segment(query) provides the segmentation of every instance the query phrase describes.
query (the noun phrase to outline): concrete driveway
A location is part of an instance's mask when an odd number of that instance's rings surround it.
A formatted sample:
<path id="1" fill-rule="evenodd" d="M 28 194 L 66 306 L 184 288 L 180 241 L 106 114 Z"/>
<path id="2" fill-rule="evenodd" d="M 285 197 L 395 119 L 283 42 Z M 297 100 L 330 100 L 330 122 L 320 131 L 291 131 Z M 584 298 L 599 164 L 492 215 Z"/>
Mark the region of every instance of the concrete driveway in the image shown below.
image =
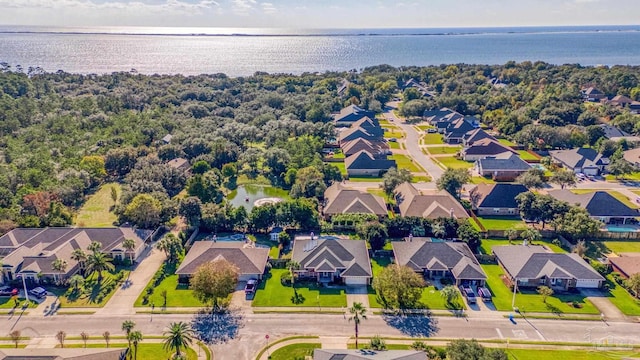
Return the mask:
<path id="1" fill-rule="evenodd" d="M 626 317 L 600 290 L 594 289 L 583 289 L 579 292 L 584 296 L 602 313 L 607 321 L 625 321 Z"/>
<path id="2" fill-rule="evenodd" d="M 368 290 L 366 286 L 350 286 L 346 288 L 347 308 L 352 307 L 353 303 L 357 302 L 361 303 L 365 308 L 369 308 Z"/>

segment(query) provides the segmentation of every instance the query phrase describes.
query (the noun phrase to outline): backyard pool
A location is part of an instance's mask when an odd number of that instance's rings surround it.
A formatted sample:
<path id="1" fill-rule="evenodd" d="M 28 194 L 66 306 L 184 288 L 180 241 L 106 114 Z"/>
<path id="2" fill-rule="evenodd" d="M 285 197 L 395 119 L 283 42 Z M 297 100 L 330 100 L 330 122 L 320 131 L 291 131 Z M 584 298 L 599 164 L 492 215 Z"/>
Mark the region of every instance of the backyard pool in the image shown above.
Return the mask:
<path id="1" fill-rule="evenodd" d="M 251 211 L 252 208 L 257 205 L 262 205 L 266 203 L 272 203 L 284 200 L 285 199 L 289 199 L 288 191 L 269 186 L 257 185 L 241 185 L 229 194 L 227 198 L 230 203 L 235 207 L 244 206 L 247 211 Z"/>
<path id="2" fill-rule="evenodd" d="M 607 224 L 606 227 L 607 231 L 612 232 L 637 232 L 640 228 L 636 225 L 625 224 L 623 225 L 617 225 Z"/>

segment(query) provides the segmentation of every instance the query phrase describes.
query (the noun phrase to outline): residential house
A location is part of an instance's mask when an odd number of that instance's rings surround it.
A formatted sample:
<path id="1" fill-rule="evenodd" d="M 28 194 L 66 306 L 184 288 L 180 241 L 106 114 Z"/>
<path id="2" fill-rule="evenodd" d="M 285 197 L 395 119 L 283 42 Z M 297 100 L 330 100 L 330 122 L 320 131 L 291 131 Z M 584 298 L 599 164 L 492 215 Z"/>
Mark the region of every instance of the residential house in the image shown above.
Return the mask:
<path id="1" fill-rule="evenodd" d="M 373 176 L 375 177 L 380 176 L 393 167 L 397 167 L 395 160 L 379 159 L 375 157 L 371 154 L 365 151 L 361 151 L 348 157 L 344 161 L 348 176 Z"/>
<path id="2" fill-rule="evenodd" d="M 326 189 L 324 196 L 324 203 L 322 209 L 323 216 L 328 220 L 333 216 L 337 214 L 357 213 L 375 215 L 381 219 L 387 216 L 387 210 L 385 202 L 382 197 L 366 192 L 348 188 L 341 184 L 336 182 Z"/>
<path id="3" fill-rule="evenodd" d="M 476 258 L 465 242 L 433 242 L 425 240 L 414 240 L 410 241 L 396 241 L 392 242 L 392 246 L 396 264 L 409 267 L 415 271 L 422 274 L 427 278 L 453 277 L 456 285 L 465 284 L 483 286 L 487 277 Z"/>
<path id="4" fill-rule="evenodd" d="M 638 101 L 633 101 L 632 103 L 628 105 L 628 110 L 629 108 L 630 113 L 635 114 L 640 114 L 640 102 Z"/>
<path id="5" fill-rule="evenodd" d="M 347 141 L 341 144 L 341 148 L 344 155 L 347 157 L 357 153 L 361 151 L 365 151 L 371 154 L 376 158 L 384 158 L 391 153 L 389 146 L 385 141 L 379 140 L 371 140 L 363 138 L 358 138 L 358 139 Z"/>
<path id="6" fill-rule="evenodd" d="M 608 261 L 614 271 L 620 274 L 623 278 L 627 279 L 635 274 L 640 273 L 640 253 L 622 253 L 617 256 L 609 256 Z"/>
<path id="7" fill-rule="evenodd" d="M 165 144 L 170 144 L 172 140 L 173 136 L 172 134 L 167 134 L 160 140 Z"/>
<path id="8" fill-rule="evenodd" d="M 340 82 L 340 84 L 337 89 L 337 93 L 339 96 L 343 96 L 351 83 L 346 79 L 342 79 Z"/>
<path id="9" fill-rule="evenodd" d="M 449 144 L 458 144 L 463 142 L 463 139 L 466 133 L 475 129 L 476 127 L 473 123 L 473 119 L 462 118 L 453 121 L 448 125 L 444 131 L 444 141 Z"/>
<path id="10" fill-rule="evenodd" d="M 600 288 L 606 280 L 577 254 L 557 253 L 549 252 L 541 246 L 523 245 L 509 245 L 507 246 L 494 246 L 493 251 L 500 265 L 504 270 L 510 281 L 520 287 L 529 287 L 548 286 L 555 290 L 565 291 L 577 288 Z"/>
<path id="11" fill-rule="evenodd" d="M 274 242 L 279 242 L 280 238 L 280 234 L 285 230 L 281 227 L 275 226 L 277 227 L 273 227 L 269 234 L 270 240 Z"/>
<path id="12" fill-rule="evenodd" d="M 138 259 L 145 247 L 145 242 L 150 240 L 151 231 L 142 230 L 126 227 L 114 228 L 21 228 L 15 229 L 0 237 L 0 253 L 7 255 L 1 261 L 2 271 L 2 282 L 15 280 L 17 276 L 23 276 L 28 280 L 36 282 L 44 281 L 49 282 L 59 278 L 68 278 L 77 272 L 82 265 L 70 257 L 75 249 L 83 249 L 86 253 L 91 242 L 97 242 L 101 244 L 101 251 L 108 254 L 115 260 Z M 53 263 L 58 259 L 66 261 L 67 265 L 66 269 L 61 272 L 53 269 Z M 134 248 L 130 253 L 122 246 L 124 239 L 133 239 L 135 244 Z"/>
<path id="13" fill-rule="evenodd" d="M 294 272 L 300 277 L 307 278 L 314 278 L 319 282 L 342 282 L 346 285 L 369 285 L 372 275 L 372 270 L 366 243 L 364 240 L 341 239 L 333 237 L 295 237 L 291 259 L 299 264 L 300 268 Z"/>
<path id="14" fill-rule="evenodd" d="M 495 184 L 489 184 L 481 183 L 470 191 L 470 199 L 473 209 L 477 215 L 484 216 L 519 216 L 518 206 L 515 199 L 518 194 L 529 191 L 524 185 L 518 184 L 499 183 Z"/>
<path id="15" fill-rule="evenodd" d="M 496 141 L 497 141 L 497 139 L 482 129 L 481 128 L 477 128 L 468 132 L 463 136 L 463 140 L 462 142 L 463 146 L 467 147 L 480 140 L 486 139 L 490 139 Z"/>
<path id="16" fill-rule="evenodd" d="M 343 130 L 338 133 L 338 138 L 340 146 L 347 142 L 359 139 L 364 139 L 372 141 L 379 140 L 381 137 L 377 135 L 373 134 L 362 128 L 348 128 L 350 129 Z"/>
<path id="17" fill-rule="evenodd" d="M 640 217 L 640 212 L 636 209 L 631 208 L 616 198 L 606 191 L 595 191 L 590 193 L 576 194 L 569 190 L 565 189 L 563 190 L 557 190 L 549 191 L 548 194 L 558 200 L 567 202 L 571 205 L 576 205 L 586 210 L 592 218 L 599 220 L 605 223 L 619 224 L 620 223 L 635 222 L 636 218 Z"/>
<path id="18" fill-rule="evenodd" d="M 355 122 L 363 118 L 364 117 L 375 118 L 375 112 L 366 110 L 361 108 L 356 105 L 350 105 L 340 110 L 342 111 L 334 115 L 334 121 L 336 126 L 351 126 Z"/>
<path id="19" fill-rule="evenodd" d="M 412 78 L 408 80 L 403 84 L 402 89 L 404 90 L 408 88 L 414 88 L 418 90 L 421 94 L 423 96 L 429 97 L 436 96 L 434 92 L 429 90 L 429 88 L 427 84 L 423 82 L 419 82 L 417 81 L 413 78 Z"/>
<path id="20" fill-rule="evenodd" d="M 363 117 L 363 118 L 353 123 L 351 127 L 354 128 L 361 128 L 365 130 L 369 133 L 375 136 L 383 137 L 384 133 L 384 129 L 380 125 L 377 119 L 372 119 L 368 117 Z"/>
<path id="21" fill-rule="evenodd" d="M 640 167 L 640 148 L 636 148 L 634 149 L 628 150 L 624 152 L 623 157 L 626 161 L 630 162 L 633 166 Z"/>
<path id="22" fill-rule="evenodd" d="M 314 349 L 313 360 L 428 360 L 427 352 L 414 350 L 390 350 L 378 351 L 370 349 L 318 349 Z"/>
<path id="23" fill-rule="evenodd" d="M 609 164 L 609 158 L 604 157 L 593 148 L 574 148 L 576 149 L 562 150 L 555 150 L 549 151 L 551 158 L 557 163 L 577 173 L 582 173 L 586 175 L 598 175 L 605 171 L 606 168 Z"/>
<path id="24" fill-rule="evenodd" d="M 517 155 L 510 152 L 506 152 L 495 156 L 476 160 L 474 167 L 476 172 L 481 176 L 490 177 L 495 180 L 502 181 L 514 181 L 519 176 L 529 170 L 531 166 Z"/>
<path id="25" fill-rule="evenodd" d="M 443 108 L 439 109 L 426 110 L 423 114 L 423 119 L 432 125 L 437 127 L 439 133 L 444 133 L 444 129 L 449 126 L 449 124 L 456 120 L 464 119 L 463 115 L 457 112 L 447 108 Z"/>
<path id="26" fill-rule="evenodd" d="M 602 124 L 598 126 L 600 126 L 604 131 L 604 137 L 611 140 L 615 141 L 619 141 L 624 140 L 629 143 L 640 143 L 640 137 L 632 135 L 623 131 L 618 128 L 608 124 Z"/>
<path id="27" fill-rule="evenodd" d="M 470 145 L 466 147 L 461 150 L 461 155 L 464 161 L 474 161 L 488 157 L 495 156 L 506 153 L 517 154 L 513 149 L 504 145 L 493 139 L 486 138 L 474 142 Z"/>
<path id="28" fill-rule="evenodd" d="M 188 160 L 183 158 L 177 158 L 169 161 L 167 164 L 171 167 L 183 172 L 190 170 L 190 164 Z"/>
<path id="29" fill-rule="evenodd" d="M 78 348 L 52 348 L 48 349 L 40 348 L 4 348 L 0 349 L 0 360 L 119 360 L 127 358 L 128 349 L 118 348 L 82 348 Z"/>
<path id="30" fill-rule="evenodd" d="M 581 93 L 583 98 L 587 101 L 594 102 L 598 102 L 604 99 L 606 101 L 607 97 L 604 93 L 597 89 L 593 87 L 589 87 L 587 88 L 582 90 Z"/>
<path id="31" fill-rule="evenodd" d="M 405 182 L 397 187 L 394 192 L 397 205 L 402 217 L 421 217 L 429 219 L 435 219 L 443 217 L 449 217 L 457 219 L 467 219 L 469 216 L 464 208 L 452 195 L 445 191 L 438 191 L 437 193 L 425 194 L 420 193 L 412 184 Z"/>
<path id="32" fill-rule="evenodd" d="M 238 281 L 246 281 L 250 279 L 261 279 L 265 269 L 269 254 L 269 248 L 258 247 L 241 241 L 198 241 L 193 244 L 175 273 L 179 276 L 180 282 L 187 282 L 200 266 L 206 263 L 221 260 L 225 260 L 237 267 L 239 275 Z"/>
<path id="33" fill-rule="evenodd" d="M 607 102 L 607 103 L 612 105 L 621 107 L 625 107 L 633 103 L 633 100 L 623 95 L 617 95 Z"/>

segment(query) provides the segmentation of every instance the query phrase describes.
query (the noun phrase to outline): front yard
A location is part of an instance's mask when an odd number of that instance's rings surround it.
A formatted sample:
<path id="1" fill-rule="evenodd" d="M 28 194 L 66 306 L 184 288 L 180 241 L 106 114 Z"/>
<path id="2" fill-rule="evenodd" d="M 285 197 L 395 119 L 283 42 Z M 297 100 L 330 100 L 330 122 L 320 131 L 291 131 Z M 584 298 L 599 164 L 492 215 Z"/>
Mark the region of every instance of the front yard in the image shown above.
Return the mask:
<path id="1" fill-rule="evenodd" d="M 477 217 L 478 220 L 486 230 L 497 230 L 520 229 L 526 229 L 526 224 L 519 217 L 497 216 L 481 216 Z"/>
<path id="2" fill-rule="evenodd" d="M 98 274 L 94 273 L 86 277 L 84 285 L 76 289 L 71 287 L 67 288 L 48 288 L 46 289 L 59 296 L 60 307 L 100 307 L 104 306 L 122 283 L 127 277 L 129 273 L 129 269 L 123 269 L 117 267 L 114 273 L 104 271 L 102 281 L 98 283 Z"/>
<path id="3" fill-rule="evenodd" d="M 521 312 L 530 313 L 551 313 L 561 316 L 564 314 L 598 314 L 600 313 L 590 301 L 580 294 L 566 294 L 548 296 L 546 303 L 542 301 L 542 296 L 537 293 L 534 289 L 527 289 L 516 294 L 515 306 L 519 308 Z M 494 295 L 493 302 L 497 310 L 502 311 L 512 311 L 511 303 L 512 301 L 512 292 L 504 283 L 501 278 L 503 271 L 499 265 L 481 265 L 484 271 L 487 275 L 487 286 Z"/>
<path id="4" fill-rule="evenodd" d="M 299 282 L 295 285 L 298 294 L 302 295 L 305 301 L 300 304 L 294 304 L 291 299 L 294 294 L 293 288 L 282 284 L 280 280 L 282 275 L 288 273 L 288 269 L 271 269 L 269 273 L 265 275 L 264 279 L 260 284 L 253 300 L 252 306 L 257 307 L 346 307 L 347 303 L 344 289 L 321 287 L 308 282 Z"/>
<path id="5" fill-rule="evenodd" d="M 429 133 L 422 136 L 422 143 L 427 145 L 436 144 L 444 144 L 443 138 L 442 134 L 436 133 Z"/>
<path id="6" fill-rule="evenodd" d="M 406 169 L 410 171 L 411 172 L 423 172 L 424 170 L 422 169 L 413 162 L 412 158 L 406 155 L 400 154 L 395 154 L 391 155 L 390 159 L 395 160 L 397 165 L 398 169 Z"/>
<path id="7" fill-rule="evenodd" d="M 433 310 L 456 310 L 465 309 L 464 300 L 461 298 L 456 302 L 452 308 L 448 307 L 445 300 L 441 295 L 440 291 L 433 286 L 428 286 L 423 289 L 420 301 L 422 308 Z M 375 290 L 371 287 L 369 287 L 368 300 L 369 298 L 369 307 L 379 309 L 384 307 L 379 302 Z"/>
<path id="8" fill-rule="evenodd" d="M 164 301 L 162 294 L 165 289 L 167 293 L 167 298 L 166 307 L 202 307 L 203 305 L 199 300 L 194 297 L 193 291 L 189 289 L 187 285 L 178 283 L 178 275 L 174 274 L 178 265 L 165 263 L 147 285 L 144 290 L 137 299 L 134 305 L 136 307 L 148 307 L 152 304 L 159 308 L 163 307 Z M 157 284 L 155 279 L 162 276 L 162 280 Z M 153 289 L 150 294 L 148 289 Z"/>
<path id="9" fill-rule="evenodd" d="M 457 146 L 448 146 L 445 145 L 441 146 L 432 146 L 426 147 L 427 151 L 431 154 L 433 155 L 454 154 L 458 153 L 462 148 L 463 147 Z"/>
<path id="10" fill-rule="evenodd" d="M 640 300 L 634 297 L 630 294 L 621 286 L 616 283 L 613 279 L 612 273 L 607 276 L 607 282 L 609 285 L 609 295 L 608 299 L 624 314 L 630 316 L 640 316 Z"/>
<path id="11" fill-rule="evenodd" d="M 447 168 L 454 169 L 468 169 L 472 167 L 473 167 L 473 163 L 462 160 L 460 160 L 452 156 L 449 156 L 445 157 L 441 157 L 433 158 Z"/>

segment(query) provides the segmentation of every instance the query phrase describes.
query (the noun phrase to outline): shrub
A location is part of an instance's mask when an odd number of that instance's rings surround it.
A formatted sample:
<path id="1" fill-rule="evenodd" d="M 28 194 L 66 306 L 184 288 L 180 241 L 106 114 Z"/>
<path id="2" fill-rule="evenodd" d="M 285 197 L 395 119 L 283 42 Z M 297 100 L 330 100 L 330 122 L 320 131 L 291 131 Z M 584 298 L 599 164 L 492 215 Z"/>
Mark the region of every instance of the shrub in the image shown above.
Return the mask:
<path id="1" fill-rule="evenodd" d="M 283 285 L 291 285 L 292 278 L 291 273 L 287 272 L 281 275 L 280 280 Z"/>
<path id="2" fill-rule="evenodd" d="M 370 341 L 369 346 L 371 349 L 380 351 L 381 350 L 386 350 L 386 342 L 379 336 L 381 335 L 375 335 Z"/>

